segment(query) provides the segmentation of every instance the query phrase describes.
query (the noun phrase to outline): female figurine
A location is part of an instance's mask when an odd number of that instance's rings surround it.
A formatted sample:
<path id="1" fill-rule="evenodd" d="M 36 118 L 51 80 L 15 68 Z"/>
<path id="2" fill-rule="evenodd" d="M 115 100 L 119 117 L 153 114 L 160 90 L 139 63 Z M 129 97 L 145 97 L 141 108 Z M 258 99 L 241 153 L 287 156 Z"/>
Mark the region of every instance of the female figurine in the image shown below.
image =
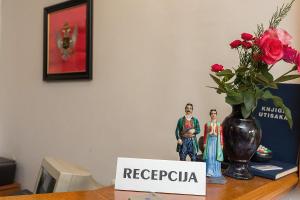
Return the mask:
<path id="1" fill-rule="evenodd" d="M 221 163 L 224 159 L 223 158 L 223 135 L 221 123 L 217 121 L 217 113 L 216 109 L 211 109 L 209 115 L 210 113 L 211 120 L 205 124 L 204 131 L 204 149 L 203 158 L 206 162 L 206 175 L 209 177 L 215 178 L 219 178 L 223 177 L 221 171 Z"/>

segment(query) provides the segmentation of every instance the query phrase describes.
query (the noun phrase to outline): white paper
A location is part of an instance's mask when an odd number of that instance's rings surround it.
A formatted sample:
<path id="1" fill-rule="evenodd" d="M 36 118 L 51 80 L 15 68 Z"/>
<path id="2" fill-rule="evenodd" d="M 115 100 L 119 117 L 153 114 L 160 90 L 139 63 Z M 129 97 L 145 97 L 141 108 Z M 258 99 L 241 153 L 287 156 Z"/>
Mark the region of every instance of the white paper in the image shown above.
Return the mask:
<path id="1" fill-rule="evenodd" d="M 258 170 L 265 171 L 278 170 L 282 170 L 283 168 L 278 166 L 272 165 L 258 165 L 256 166 L 252 166 L 250 167 L 254 168 Z"/>

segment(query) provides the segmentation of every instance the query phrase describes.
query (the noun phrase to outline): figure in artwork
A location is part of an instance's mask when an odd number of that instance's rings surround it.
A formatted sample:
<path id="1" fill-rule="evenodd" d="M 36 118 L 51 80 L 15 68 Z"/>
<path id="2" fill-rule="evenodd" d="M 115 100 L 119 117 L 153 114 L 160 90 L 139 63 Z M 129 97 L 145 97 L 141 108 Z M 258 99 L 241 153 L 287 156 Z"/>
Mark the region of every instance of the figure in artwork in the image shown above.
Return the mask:
<path id="1" fill-rule="evenodd" d="M 65 22 L 63 28 L 59 31 L 61 32 L 57 32 L 56 39 L 57 37 L 57 46 L 59 49 L 63 60 L 67 60 L 71 55 L 73 53 L 75 44 L 77 39 L 78 32 L 78 28 L 76 24 L 73 29 L 70 27 L 69 23 Z"/>
<path id="2" fill-rule="evenodd" d="M 185 107 L 185 115 L 178 120 L 175 133 L 177 141 L 177 151 L 179 155 L 181 161 L 185 161 L 187 156 L 189 156 L 191 160 L 192 161 L 196 161 L 197 157 L 197 153 L 199 148 L 198 145 L 196 135 L 200 133 L 200 128 L 198 119 L 192 115 L 193 111 L 193 104 L 189 103 L 187 103 Z"/>
<path id="3" fill-rule="evenodd" d="M 224 159 L 223 154 L 223 132 L 221 124 L 217 119 L 217 110 L 215 109 L 211 109 L 209 115 L 210 113 L 210 121 L 205 124 L 204 131 L 204 147 L 203 160 L 205 160 L 206 164 L 206 174 L 208 177 L 215 178 L 222 178 L 222 181 L 219 183 L 223 183 L 225 179 L 224 178 L 221 171 L 221 163 Z M 220 182 L 216 182 L 214 183 L 218 183 Z"/>

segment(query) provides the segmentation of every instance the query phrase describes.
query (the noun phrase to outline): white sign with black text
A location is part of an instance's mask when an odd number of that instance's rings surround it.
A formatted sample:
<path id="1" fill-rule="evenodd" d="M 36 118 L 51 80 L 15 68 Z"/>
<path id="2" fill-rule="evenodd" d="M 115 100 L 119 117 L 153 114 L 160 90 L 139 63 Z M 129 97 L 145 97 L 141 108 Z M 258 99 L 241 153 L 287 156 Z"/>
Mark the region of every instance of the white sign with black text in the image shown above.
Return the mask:
<path id="1" fill-rule="evenodd" d="M 124 158 L 118 158 L 116 173 L 115 185 L 115 189 L 120 190 L 127 190 L 151 192 L 174 193 L 179 194 L 206 195 L 206 163 L 200 162 L 159 160 L 146 159 Z"/>

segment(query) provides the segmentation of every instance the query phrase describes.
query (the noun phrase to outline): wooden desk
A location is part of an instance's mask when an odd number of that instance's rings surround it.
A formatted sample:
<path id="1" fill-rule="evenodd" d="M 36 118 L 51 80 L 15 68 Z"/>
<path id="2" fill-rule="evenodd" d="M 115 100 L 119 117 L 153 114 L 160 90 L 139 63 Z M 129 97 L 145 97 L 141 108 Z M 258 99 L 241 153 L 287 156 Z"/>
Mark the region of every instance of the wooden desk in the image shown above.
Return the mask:
<path id="1" fill-rule="evenodd" d="M 12 184 L 0 186 L 0 196 L 5 196 L 10 195 L 18 191 L 20 191 L 20 184 L 16 183 L 14 183 Z"/>
<path id="2" fill-rule="evenodd" d="M 163 199 L 168 200 L 231 200 L 235 199 L 244 200 L 265 199 L 263 200 L 275 199 L 280 197 L 291 190 L 297 184 L 298 180 L 298 176 L 297 172 L 292 174 L 275 181 L 270 180 L 256 177 L 252 180 L 248 181 L 235 180 L 227 177 L 228 182 L 224 185 L 207 184 L 207 197 L 201 196 L 174 195 L 168 194 L 159 194 Z M 20 196 L 0 197 L 0 200 L 128 200 L 128 196 L 143 194 L 139 192 L 115 191 L 112 186 L 103 188 L 91 191 L 77 192 L 57 193 L 48 194 L 32 195 Z"/>

